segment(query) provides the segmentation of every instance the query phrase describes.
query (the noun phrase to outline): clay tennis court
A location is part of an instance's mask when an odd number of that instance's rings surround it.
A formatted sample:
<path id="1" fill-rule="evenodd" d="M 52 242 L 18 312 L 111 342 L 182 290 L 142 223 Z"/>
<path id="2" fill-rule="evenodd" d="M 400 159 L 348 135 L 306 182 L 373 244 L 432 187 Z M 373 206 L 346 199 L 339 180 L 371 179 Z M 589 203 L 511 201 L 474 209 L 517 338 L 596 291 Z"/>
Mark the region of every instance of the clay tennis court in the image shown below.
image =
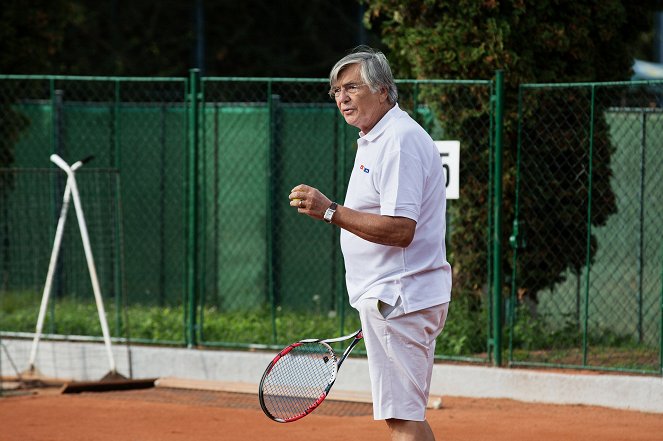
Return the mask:
<path id="1" fill-rule="evenodd" d="M 277 438 L 289 441 L 338 440 L 388 440 L 385 423 L 372 421 L 370 404 L 327 401 L 313 414 L 295 423 L 279 424 L 267 419 L 261 411 L 256 395 L 156 387 L 151 389 L 70 394 L 60 394 L 55 390 L 28 395 L 7 395 L 0 397 L 0 438 L 4 441 L 99 441 L 242 440 L 265 440 Z M 445 397 L 443 409 L 428 411 L 427 417 L 438 441 L 534 441 L 661 441 L 663 434 L 663 415 L 585 406 L 564 406 L 525 403 L 510 400 Z"/>

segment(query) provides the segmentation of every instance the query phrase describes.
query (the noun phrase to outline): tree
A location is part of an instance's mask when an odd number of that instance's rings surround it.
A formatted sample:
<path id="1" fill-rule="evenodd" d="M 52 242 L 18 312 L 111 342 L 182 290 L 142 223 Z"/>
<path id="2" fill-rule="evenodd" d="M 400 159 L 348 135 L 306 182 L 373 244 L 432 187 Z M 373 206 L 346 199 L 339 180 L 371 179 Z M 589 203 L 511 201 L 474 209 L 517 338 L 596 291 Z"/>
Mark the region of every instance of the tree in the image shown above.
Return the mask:
<path id="1" fill-rule="evenodd" d="M 629 78 L 633 51 L 643 30 L 648 30 L 655 1 L 587 0 L 462 0 L 457 2 L 426 0 L 404 2 L 393 0 L 367 1 L 366 24 L 378 31 L 388 49 L 397 76 L 423 78 L 484 79 L 493 77 L 496 69 L 503 69 L 506 76 L 504 198 L 505 216 L 512 215 L 515 195 L 515 157 L 517 142 L 517 101 L 519 84 L 530 82 L 561 82 L 625 80 Z M 524 272 L 531 274 L 519 287 L 524 295 L 535 301 L 537 292 L 543 288 L 551 288 L 561 281 L 566 270 L 578 272 L 585 262 L 585 250 L 586 190 L 554 192 L 565 182 L 572 182 L 585 171 L 576 166 L 557 169 L 551 176 L 541 176 L 534 184 L 539 192 L 538 198 L 521 201 L 523 208 L 533 213 L 544 199 L 567 221 L 560 223 L 544 213 L 533 217 L 535 224 L 528 227 L 540 237 L 562 236 L 582 246 L 562 250 L 530 242 Z M 465 140 L 461 155 L 465 163 L 462 193 L 454 208 L 459 212 L 450 248 L 460 250 L 454 254 L 455 286 L 461 292 L 480 294 L 483 287 L 476 275 L 485 274 L 487 213 L 477 207 L 477 202 L 487 194 L 487 178 L 488 141 L 484 135 Z M 599 118 L 597 124 L 594 165 L 594 191 L 597 195 L 591 221 L 594 226 L 603 225 L 616 210 L 615 197 L 610 187 L 612 145 L 607 138 L 607 126 Z M 523 129 L 537 147 L 538 159 L 555 161 L 560 138 L 567 137 L 587 121 L 568 119 L 557 130 L 547 132 L 534 125 Z M 467 133 L 467 128 L 478 115 L 458 109 L 461 97 L 453 93 L 431 100 L 443 119 L 442 123 L 450 134 Z M 544 97 L 537 105 L 529 108 L 533 115 L 542 110 L 558 111 L 570 98 L 567 94 Z M 564 145 L 575 150 L 564 152 L 570 155 L 583 155 L 586 144 L 578 142 Z M 511 219 L 506 216 L 503 243 L 507 244 Z M 502 265 L 508 275 L 512 263 L 505 252 Z M 592 239 L 591 255 L 596 252 L 596 242 Z M 489 109 L 481 109 L 484 119 Z"/>
<path id="2" fill-rule="evenodd" d="M 92 0 L 55 0 L 48 2 L 29 0 L 5 0 L 0 15 L 0 72 L 6 74 L 115 75 L 128 76 L 186 76 L 190 68 L 199 67 L 209 76 L 240 76 L 325 77 L 339 56 L 361 43 L 379 45 L 378 38 L 364 29 L 361 22 L 362 6 L 355 0 L 296 0 L 194 1 L 172 0 L 160 1 L 142 0 L 101 2 Z M 202 65 L 197 65 L 197 49 L 203 52 Z M 198 12 L 202 20 L 195 19 Z"/>
<path id="3" fill-rule="evenodd" d="M 0 74 L 131 76 L 187 76 L 190 68 L 200 67 L 208 76 L 273 76 L 324 77 L 341 54 L 361 43 L 378 44 L 377 39 L 364 29 L 361 23 L 362 8 L 356 0 L 283 0 L 205 1 L 164 0 L 99 1 L 95 0 L 3 0 L 0 10 Z M 27 96 L 26 87 L 38 87 L 35 82 L 4 80 L 0 82 L 0 168 L 8 169 L 14 166 L 16 144 L 31 121 L 15 104 Z M 0 229 L 5 240 L 9 240 L 4 203 L 12 189 L 14 173 L 0 173 Z M 198 67 L 195 54 L 200 46 L 204 51 L 204 62 Z M 202 12 L 203 24 L 196 20 L 197 12 Z M 3 253 L 7 252 L 9 244 L 0 244 Z"/>
<path id="4" fill-rule="evenodd" d="M 84 18 L 82 9 L 77 0 L 55 0 L 46 2 L 7 0 L 0 9 L 0 73 L 9 74 L 27 73 L 32 74 L 57 73 L 58 67 L 58 59 L 65 46 L 67 29 L 81 25 Z"/>

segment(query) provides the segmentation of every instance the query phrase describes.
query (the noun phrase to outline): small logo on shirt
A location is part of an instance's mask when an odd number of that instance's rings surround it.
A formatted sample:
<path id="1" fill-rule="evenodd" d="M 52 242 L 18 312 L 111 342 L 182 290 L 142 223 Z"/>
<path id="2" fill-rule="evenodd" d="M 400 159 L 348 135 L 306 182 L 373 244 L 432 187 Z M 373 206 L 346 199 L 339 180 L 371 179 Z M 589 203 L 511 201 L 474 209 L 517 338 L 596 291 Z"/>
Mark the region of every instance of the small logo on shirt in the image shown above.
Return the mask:
<path id="1" fill-rule="evenodd" d="M 369 173 L 369 168 L 365 167 L 362 163 L 359 168 L 365 173 Z"/>

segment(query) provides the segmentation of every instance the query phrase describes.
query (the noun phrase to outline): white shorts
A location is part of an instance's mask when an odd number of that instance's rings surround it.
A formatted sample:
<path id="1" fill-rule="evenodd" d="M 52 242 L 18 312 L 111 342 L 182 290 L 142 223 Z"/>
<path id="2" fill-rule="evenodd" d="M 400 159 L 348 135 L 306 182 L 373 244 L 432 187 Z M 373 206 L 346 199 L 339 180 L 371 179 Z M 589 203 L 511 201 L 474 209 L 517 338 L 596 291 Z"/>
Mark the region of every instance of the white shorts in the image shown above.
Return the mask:
<path id="1" fill-rule="evenodd" d="M 426 405 L 428 400 L 433 364 L 436 338 L 443 329 L 447 314 L 449 302 L 406 314 L 399 298 L 395 306 L 390 306 L 375 299 L 365 299 L 358 305 L 367 355 L 372 388 L 374 420 L 395 419 L 421 421 L 425 420 Z"/>

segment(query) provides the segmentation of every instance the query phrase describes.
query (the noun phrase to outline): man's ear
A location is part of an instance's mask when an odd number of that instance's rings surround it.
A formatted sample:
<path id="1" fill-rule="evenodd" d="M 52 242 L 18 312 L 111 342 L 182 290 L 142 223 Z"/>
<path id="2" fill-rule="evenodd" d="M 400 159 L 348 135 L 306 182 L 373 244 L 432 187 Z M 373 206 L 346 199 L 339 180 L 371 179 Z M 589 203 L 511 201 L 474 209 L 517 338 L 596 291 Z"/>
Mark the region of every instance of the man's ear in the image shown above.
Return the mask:
<path id="1" fill-rule="evenodd" d="M 379 102 L 382 103 L 388 100 L 388 90 L 386 87 L 382 86 L 380 87 L 379 98 Z"/>

